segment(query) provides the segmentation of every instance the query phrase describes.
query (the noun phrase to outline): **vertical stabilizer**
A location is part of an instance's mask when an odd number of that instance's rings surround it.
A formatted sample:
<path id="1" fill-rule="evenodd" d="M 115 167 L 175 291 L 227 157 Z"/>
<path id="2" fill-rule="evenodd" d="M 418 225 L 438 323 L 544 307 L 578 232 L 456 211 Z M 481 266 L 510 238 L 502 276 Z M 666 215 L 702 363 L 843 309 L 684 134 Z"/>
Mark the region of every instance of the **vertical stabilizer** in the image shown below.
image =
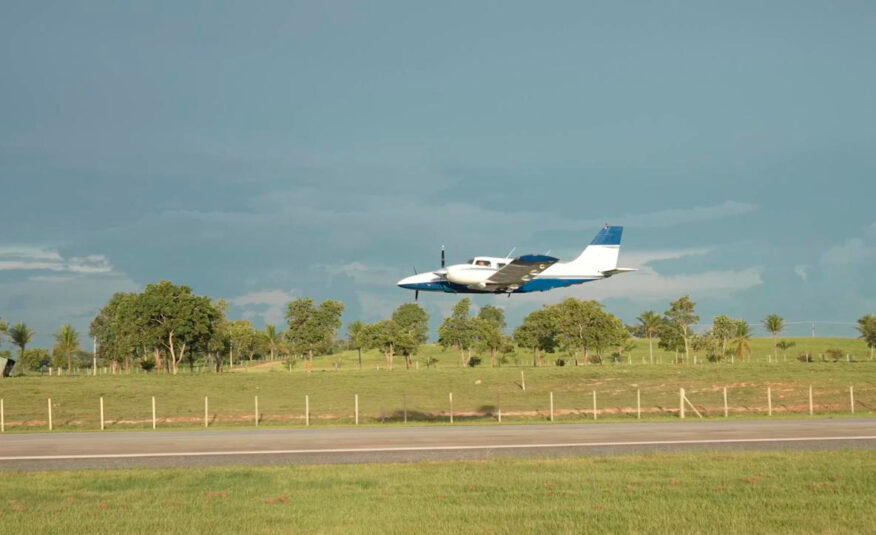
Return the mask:
<path id="1" fill-rule="evenodd" d="M 576 259 L 568 264 L 585 273 L 600 273 L 613 270 L 617 267 L 621 238 L 623 231 L 623 226 L 610 226 L 606 225 Z"/>

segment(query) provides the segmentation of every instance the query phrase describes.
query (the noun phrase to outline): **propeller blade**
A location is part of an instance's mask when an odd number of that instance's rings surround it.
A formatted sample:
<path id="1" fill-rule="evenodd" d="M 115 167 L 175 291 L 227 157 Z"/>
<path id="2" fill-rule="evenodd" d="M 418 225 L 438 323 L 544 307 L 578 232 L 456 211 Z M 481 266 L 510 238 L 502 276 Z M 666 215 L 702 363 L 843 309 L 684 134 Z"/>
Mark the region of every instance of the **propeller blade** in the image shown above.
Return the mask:
<path id="1" fill-rule="evenodd" d="M 417 301 L 418 300 L 419 290 L 415 290 L 415 301 Z"/>
<path id="2" fill-rule="evenodd" d="M 445 248 L 442 244 L 441 255 L 441 267 L 444 268 L 445 266 Z"/>
<path id="3" fill-rule="evenodd" d="M 413 266 L 413 272 L 416 276 L 418 274 L 417 270 L 415 266 Z"/>

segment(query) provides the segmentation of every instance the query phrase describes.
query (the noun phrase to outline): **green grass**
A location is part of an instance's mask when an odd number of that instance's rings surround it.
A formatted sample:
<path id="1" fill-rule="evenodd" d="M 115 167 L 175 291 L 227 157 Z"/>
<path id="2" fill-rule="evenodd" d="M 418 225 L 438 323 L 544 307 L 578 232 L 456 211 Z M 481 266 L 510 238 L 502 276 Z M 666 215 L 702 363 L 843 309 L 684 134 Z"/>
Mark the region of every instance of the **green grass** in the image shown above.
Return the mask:
<path id="1" fill-rule="evenodd" d="M 37 472 L 0 478 L 0 532 L 11 533 L 401 533 L 652 533 L 872 533 L 876 522 L 876 460 L 871 451 L 826 451 L 820 452 L 714 453 L 531 460 L 499 460 L 405 464 L 333 465 L 97 471 Z"/>
<path id="2" fill-rule="evenodd" d="M 254 426 L 254 396 L 259 396 L 260 426 L 304 425 L 304 394 L 309 395 L 312 425 L 353 424 L 355 394 L 359 394 L 360 420 L 364 425 L 401 421 L 406 407 L 409 422 L 446 422 L 450 411 L 448 393 L 453 392 L 456 422 L 493 422 L 499 405 L 505 422 L 547 420 L 550 392 L 554 393 L 556 421 L 592 421 L 592 392 L 596 390 L 599 421 L 635 419 L 636 391 L 641 391 L 643 419 L 677 418 L 680 388 L 686 388 L 687 396 L 707 418 L 723 417 L 722 388 L 727 387 L 731 417 L 767 417 L 767 387 L 772 389 L 774 416 L 808 415 L 808 388 L 813 385 L 816 415 L 849 414 L 849 384 L 855 387 L 856 415 L 865 416 L 876 413 L 876 361 L 866 360 L 866 347 L 858 340 L 801 339 L 823 348 L 847 346 L 848 351 L 857 350 L 854 361 L 804 363 L 792 360 L 769 363 L 765 358 L 743 362 L 701 363 L 697 365 L 642 364 L 640 351 L 635 352 L 631 363 L 560 367 L 548 364 L 540 368 L 517 366 L 462 368 L 456 366 L 456 354 L 428 345 L 419 359 L 434 353 L 442 363 L 437 367 L 404 370 L 403 363 L 391 372 L 368 365 L 362 371 L 343 359 L 356 358 L 354 352 L 318 359 L 314 373 L 307 375 L 299 365 L 290 372 L 279 363 L 217 375 L 209 373 L 162 376 L 139 374 L 128 376 L 18 377 L 0 381 L 0 396 L 4 401 L 7 432 L 47 429 L 47 397 L 52 399 L 55 430 L 99 429 L 99 397 L 104 397 L 108 429 L 151 429 L 151 396 L 156 397 L 159 428 L 203 426 L 204 396 L 209 396 L 209 419 L 212 426 Z M 365 356 L 369 362 L 382 361 L 382 356 L 372 353 Z M 325 365 L 341 358 L 339 371 Z M 525 372 L 526 392 L 520 388 L 521 372 Z M 764 340 L 756 340 L 756 349 Z"/>

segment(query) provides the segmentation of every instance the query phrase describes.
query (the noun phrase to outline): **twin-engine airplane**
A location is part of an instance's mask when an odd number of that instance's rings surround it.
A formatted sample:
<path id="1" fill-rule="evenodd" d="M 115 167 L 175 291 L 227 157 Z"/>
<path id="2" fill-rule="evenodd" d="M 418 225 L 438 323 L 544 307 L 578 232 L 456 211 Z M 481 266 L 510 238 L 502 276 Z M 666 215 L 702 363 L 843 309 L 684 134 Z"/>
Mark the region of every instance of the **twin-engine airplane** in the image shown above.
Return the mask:
<path id="1" fill-rule="evenodd" d="M 441 269 L 408 277 L 398 282 L 398 286 L 415 291 L 415 299 L 421 291 L 437 291 L 451 293 L 508 293 L 524 293 L 549 290 L 606 278 L 621 273 L 637 271 L 633 268 L 618 268 L 617 264 L 623 227 L 606 225 L 576 259 L 569 262 L 560 262 L 557 258 L 539 254 L 528 254 L 516 258 L 476 257 L 465 263 L 445 267 L 445 257 L 443 247 L 441 253 Z"/>

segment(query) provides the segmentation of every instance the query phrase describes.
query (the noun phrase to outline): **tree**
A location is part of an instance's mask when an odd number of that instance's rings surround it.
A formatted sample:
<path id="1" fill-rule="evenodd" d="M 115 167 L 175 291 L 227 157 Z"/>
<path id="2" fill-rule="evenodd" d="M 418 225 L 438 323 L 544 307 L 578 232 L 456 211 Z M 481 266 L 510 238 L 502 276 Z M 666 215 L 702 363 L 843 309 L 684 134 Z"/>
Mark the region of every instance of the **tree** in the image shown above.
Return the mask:
<path id="1" fill-rule="evenodd" d="M 393 359 L 396 352 L 411 352 L 417 344 L 412 335 L 398 323 L 391 319 L 377 322 L 373 324 L 366 325 L 363 332 L 363 336 L 364 346 L 369 349 L 378 349 L 384 353 L 386 360 L 386 369 L 391 371 L 393 367 Z"/>
<path id="2" fill-rule="evenodd" d="M 874 348 L 876 348 L 876 316 L 869 314 L 859 319 L 857 328 L 861 335 L 860 337 L 866 341 L 870 351 L 870 358 L 872 361 L 874 354 Z"/>
<path id="3" fill-rule="evenodd" d="M 474 326 L 471 321 L 470 314 L 471 302 L 469 298 L 462 298 L 454 307 L 451 315 L 445 319 L 438 331 L 439 337 L 439 344 L 443 347 L 456 347 L 460 352 L 460 365 L 463 367 L 467 366 L 468 362 L 465 351 L 469 352 L 468 358 L 470 358 L 470 350 L 475 338 Z"/>
<path id="4" fill-rule="evenodd" d="M 419 346 L 426 342 L 428 338 L 428 325 L 429 317 L 426 311 L 421 307 L 414 303 L 408 303 L 400 305 L 393 313 L 392 319 L 409 337 L 404 346 L 402 353 L 405 358 L 406 367 L 409 369 L 412 364 L 412 355 L 415 354 Z"/>
<path id="5" fill-rule="evenodd" d="M 648 339 L 649 345 L 649 351 L 650 363 L 654 365 L 653 342 L 653 337 L 657 335 L 660 326 L 663 320 L 661 316 L 652 310 L 648 310 L 637 318 L 641 326 L 644 336 Z"/>
<path id="6" fill-rule="evenodd" d="M 142 319 L 136 312 L 136 305 L 137 294 L 129 293 L 116 293 L 92 321 L 89 334 L 96 340 L 100 348 L 102 358 L 113 363 L 114 368 L 124 360 L 128 370 L 129 357 L 139 351 L 144 352 L 149 347 L 144 335 L 145 327 L 142 323 Z M 156 348 L 156 365 L 160 371 L 160 357 Z"/>
<path id="7" fill-rule="evenodd" d="M 570 298 L 549 308 L 554 317 L 557 341 L 564 348 L 572 353 L 576 366 L 578 362 L 578 350 L 583 350 L 585 359 L 589 359 L 589 349 L 595 349 L 599 355 L 607 348 L 622 345 L 622 341 L 629 337 L 629 333 L 617 317 L 604 311 L 602 305 L 595 301 L 586 301 Z"/>
<path id="8" fill-rule="evenodd" d="M 18 323 L 8 329 L 8 335 L 12 344 L 18 346 L 20 351 L 19 356 L 19 360 L 23 360 L 26 346 L 32 339 L 34 335 L 34 331 L 28 328 L 26 324 L 22 323 Z"/>
<path id="9" fill-rule="evenodd" d="M 306 369 L 309 374 L 312 369 L 312 360 L 314 355 L 325 353 L 331 350 L 333 339 L 342 324 L 341 319 L 344 309 L 344 304 L 338 301 L 326 300 L 317 307 L 311 298 L 300 298 L 288 303 L 286 317 L 289 327 L 287 334 L 287 339 L 296 350 L 307 356 Z"/>
<path id="10" fill-rule="evenodd" d="M 543 353 L 553 351 L 558 344 L 556 322 L 556 315 L 546 307 L 532 312 L 525 317 L 523 322 L 514 332 L 514 340 L 522 347 L 533 350 L 533 366 L 541 366 L 543 362 Z"/>
<path id="11" fill-rule="evenodd" d="M 787 350 L 788 349 L 795 346 L 796 344 L 795 342 L 786 340 L 781 340 L 775 345 L 780 349 L 782 349 L 783 353 L 783 360 L 785 360 L 785 354 Z"/>
<path id="12" fill-rule="evenodd" d="M 695 313 L 695 304 L 688 296 L 684 296 L 670 303 L 670 309 L 666 311 L 665 315 L 668 321 L 676 326 L 681 330 L 681 334 L 684 344 L 685 360 L 689 362 L 689 343 L 691 332 L 691 325 L 696 323 L 700 319 Z"/>
<path id="13" fill-rule="evenodd" d="M 489 351 L 491 359 L 491 367 L 497 366 L 497 353 L 502 347 L 505 340 L 500 327 L 500 323 L 491 319 L 487 319 L 480 316 L 471 319 L 474 335 L 474 345 L 481 350 Z"/>
<path id="14" fill-rule="evenodd" d="M 358 351 L 358 361 L 359 369 L 362 369 L 362 350 L 365 343 L 365 330 L 366 324 L 358 320 L 356 320 L 349 324 L 347 328 L 348 334 L 349 347 Z"/>
<path id="15" fill-rule="evenodd" d="M 46 349 L 40 348 L 32 348 L 25 351 L 22 362 L 20 363 L 25 369 L 33 371 L 41 371 L 44 367 L 48 367 L 52 361 L 50 353 Z"/>
<path id="16" fill-rule="evenodd" d="M 231 345 L 238 355 L 246 355 L 251 362 L 258 347 L 258 336 L 250 321 L 246 320 L 229 321 L 227 325 L 227 330 Z"/>
<path id="17" fill-rule="evenodd" d="M 150 284 L 135 300 L 135 311 L 140 320 L 146 344 L 154 348 L 163 348 L 170 358 L 172 374 L 177 374 L 179 364 L 183 359 L 187 349 L 191 352 L 208 349 L 217 324 L 223 319 L 221 313 L 207 297 L 193 295 L 191 288 L 187 286 L 175 285 L 168 281 L 162 281 L 156 284 Z"/>
<path id="18" fill-rule="evenodd" d="M 266 323 L 264 332 L 262 333 L 267 347 L 270 353 L 270 357 L 273 362 L 278 348 L 282 340 L 282 334 L 277 331 L 275 325 Z"/>
<path id="19" fill-rule="evenodd" d="M 750 353 L 750 348 L 751 328 L 745 320 L 736 320 L 734 323 L 735 327 L 735 331 L 733 339 L 736 355 L 742 359 L 748 354 Z"/>
<path id="20" fill-rule="evenodd" d="M 735 321 L 725 315 L 720 315 L 713 318 L 713 323 L 712 334 L 721 344 L 721 359 L 725 358 L 726 354 L 726 348 L 727 342 L 733 338 L 736 331 Z"/>
<path id="21" fill-rule="evenodd" d="M 498 307 L 491 305 L 484 305 L 479 311 L 478 318 L 489 321 L 495 324 L 501 333 L 506 327 L 506 322 L 504 310 Z"/>
<path id="22" fill-rule="evenodd" d="M 68 373 L 72 373 L 72 356 L 74 352 L 81 350 L 79 342 L 79 333 L 70 325 L 68 324 L 63 326 L 55 335 L 56 344 L 55 348 L 67 357 L 67 363 Z"/>
<path id="23" fill-rule="evenodd" d="M 784 330 L 785 322 L 781 316 L 775 314 L 771 314 L 764 318 L 762 322 L 766 330 L 771 333 L 773 338 L 774 354 L 774 359 L 777 359 L 777 335 Z"/>
<path id="24" fill-rule="evenodd" d="M 675 353 L 675 362 L 678 362 L 678 355 L 679 351 L 684 351 L 685 346 L 681 328 L 677 325 L 670 321 L 664 320 L 658 327 L 658 336 L 659 338 L 658 347 L 666 351 L 670 351 Z"/>

